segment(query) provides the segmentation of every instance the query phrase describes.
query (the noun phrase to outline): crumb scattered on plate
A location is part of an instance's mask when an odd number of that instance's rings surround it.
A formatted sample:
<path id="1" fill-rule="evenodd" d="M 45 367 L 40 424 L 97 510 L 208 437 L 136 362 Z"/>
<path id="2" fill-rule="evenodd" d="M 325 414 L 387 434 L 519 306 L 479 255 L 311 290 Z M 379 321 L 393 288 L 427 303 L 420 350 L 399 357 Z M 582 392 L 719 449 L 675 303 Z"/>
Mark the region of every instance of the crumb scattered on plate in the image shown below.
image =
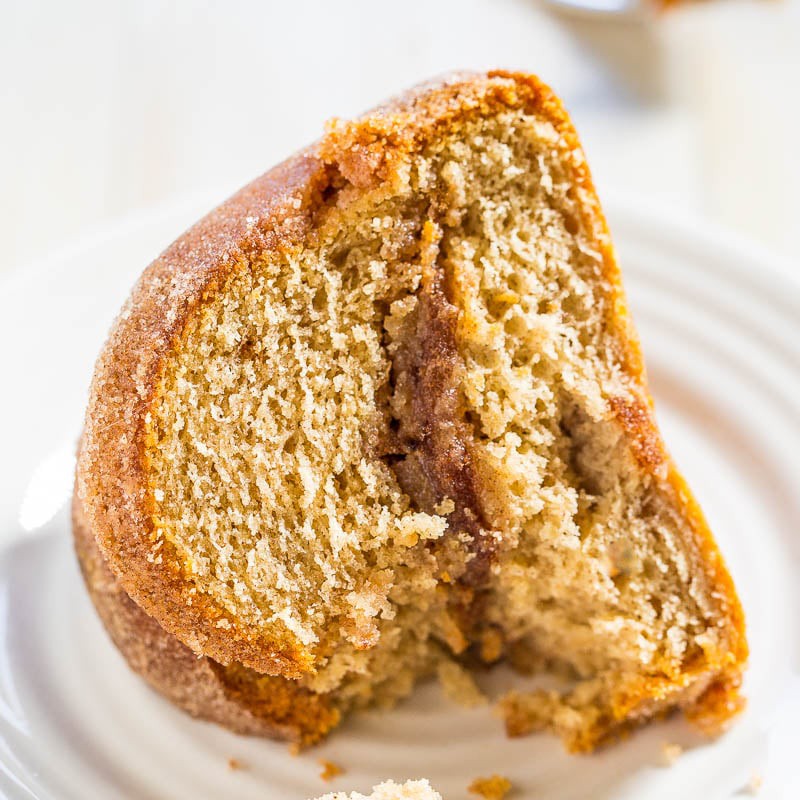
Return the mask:
<path id="1" fill-rule="evenodd" d="M 488 777 L 479 777 L 473 780 L 467 789 L 470 793 L 478 795 L 486 800 L 503 800 L 511 789 L 511 784 L 509 780 L 503 776 L 495 774 Z"/>
<path id="2" fill-rule="evenodd" d="M 319 759 L 318 762 L 322 769 L 320 773 L 320 778 L 324 781 L 329 781 L 345 772 L 340 766 L 333 762 L 323 759 Z"/>
<path id="3" fill-rule="evenodd" d="M 746 786 L 746 790 L 750 795 L 754 795 L 758 794 L 762 787 L 763 783 L 763 776 L 755 770 L 751 775 L 749 780 Z"/>
<path id="4" fill-rule="evenodd" d="M 683 749 L 681 745 L 674 743 L 664 742 L 662 745 L 662 755 L 663 761 L 666 766 L 672 766 L 683 753 Z"/>
<path id="5" fill-rule="evenodd" d="M 239 770 L 245 768 L 241 761 L 234 757 L 230 757 L 227 762 L 228 769 L 232 771 Z"/>

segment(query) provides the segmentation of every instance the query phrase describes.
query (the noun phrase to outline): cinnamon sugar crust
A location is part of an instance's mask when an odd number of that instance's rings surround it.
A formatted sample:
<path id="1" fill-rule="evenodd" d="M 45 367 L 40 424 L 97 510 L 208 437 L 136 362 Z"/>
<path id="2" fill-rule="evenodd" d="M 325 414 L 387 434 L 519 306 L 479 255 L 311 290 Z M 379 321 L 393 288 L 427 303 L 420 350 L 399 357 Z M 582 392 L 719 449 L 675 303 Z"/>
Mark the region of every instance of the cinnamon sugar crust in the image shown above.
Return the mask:
<path id="1" fill-rule="evenodd" d="M 281 739 L 306 745 L 317 741 L 339 722 L 339 714 L 323 696 L 304 690 L 292 681 L 263 675 L 239 666 L 225 667 L 207 657 L 199 657 L 167 632 L 130 599 L 104 561 L 91 530 L 87 525 L 79 502 L 73 499 L 73 528 L 76 553 L 90 597 L 111 639 L 134 671 L 143 677 L 152 688 L 192 716 L 222 725 L 235 733 Z"/>

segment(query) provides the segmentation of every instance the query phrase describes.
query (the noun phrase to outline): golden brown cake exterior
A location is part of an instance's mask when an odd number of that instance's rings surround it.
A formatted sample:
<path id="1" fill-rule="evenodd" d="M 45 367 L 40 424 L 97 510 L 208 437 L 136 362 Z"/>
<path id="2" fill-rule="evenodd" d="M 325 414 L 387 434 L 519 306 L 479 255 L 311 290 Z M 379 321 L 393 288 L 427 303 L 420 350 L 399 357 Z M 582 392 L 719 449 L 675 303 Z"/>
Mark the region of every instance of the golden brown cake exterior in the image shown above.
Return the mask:
<path id="1" fill-rule="evenodd" d="M 236 696 L 219 682 L 219 664 L 275 677 L 276 696 L 297 697 L 293 680 L 314 669 L 314 656 L 276 623 L 268 633 L 242 622 L 194 586 L 190 569 L 166 539 L 153 557 L 158 530 L 148 473 L 148 421 L 156 403 L 165 362 L 180 345 L 187 321 L 252 259 L 266 253 L 293 253 L 313 243 L 317 221 L 331 193 L 342 188 L 356 192 L 392 183 L 404 158 L 438 135 L 473 118 L 506 109 L 519 109 L 544 116 L 557 129 L 584 227 L 592 232 L 602 257 L 603 276 L 615 299 L 606 323 L 619 347 L 618 362 L 637 387 L 637 397 L 611 400 L 612 413 L 628 435 L 641 469 L 668 481 L 676 506 L 690 523 L 701 564 L 728 612 L 735 639 L 716 663 L 702 663 L 702 683 L 689 664 L 685 673 L 646 681 L 620 701 L 614 715 L 574 744 L 575 749 L 590 749 L 619 727 L 675 705 L 677 698 L 691 687 L 691 706 L 697 717 L 717 725 L 736 711 L 740 676 L 747 654 L 742 613 L 733 585 L 699 508 L 668 455 L 656 427 L 639 346 L 628 315 L 614 251 L 577 136 L 559 100 L 533 76 L 499 71 L 481 75 L 458 75 L 434 85 L 422 87 L 352 123 L 333 123 L 321 141 L 290 159 L 246 187 L 179 238 L 144 272 L 116 323 L 96 366 L 78 463 L 75 514 L 77 547 L 92 597 L 118 647 L 151 684 L 189 712 L 239 730 L 298 739 L 316 738 L 305 722 L 319 701 L 318 734 L 332 726 L 334 713 L 315 695 L 299 720 L 264 706 L 250 715 L 245 691 Z"/>
<path id="2" fill-rule="evenodd" d="M 339 715 L 322 696 L 310 693 L 289 680 L 262 675 L 242 667 L 227 668 L 207 657 L 197 655 L 167 632 L 128 597 L 104 561 L 76 497 L 72 509 L 74 543 L 79 563 L 91 600 L 110 637 L 133 671 L 142 676 L 153 689 L 192 716 L 221 725 L 236 733 L 281 739 L 311 745 L 339 722 Z"/>

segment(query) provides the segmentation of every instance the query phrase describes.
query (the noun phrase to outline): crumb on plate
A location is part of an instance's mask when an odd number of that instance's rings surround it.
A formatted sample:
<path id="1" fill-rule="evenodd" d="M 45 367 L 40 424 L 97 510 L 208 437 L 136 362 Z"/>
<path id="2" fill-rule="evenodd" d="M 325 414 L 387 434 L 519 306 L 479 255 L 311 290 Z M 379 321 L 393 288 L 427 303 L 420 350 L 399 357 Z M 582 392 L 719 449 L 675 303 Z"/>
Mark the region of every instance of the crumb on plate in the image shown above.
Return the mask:
<path id="1" fill-rule="evenodd" d="M 750 795 L 754 795 L 758 794 L 762 787 L 763 783 L 763 777 L 758 771 L 753 771 L 746 786 L 746 790 Z"/>
<path id="2" fill-rule="evenodd" d="M 319 759 L 318 762 L 322 769 L 320 773 L 320 778 L 326 782 L 331 780 L 344 772 L 344 771 L 340 766 L 335 763 L 325 759 Z"/>
<path id="3" fill-rule="evenodd" d="M 683 747 L 677 743 L 663 742 L 661 750 L 662 756 L 665 766 L 672 766 L 683 753 Z"/>
<path id="4" fill-rule="evenodd" d="M 467 789 L 470 793 L 478 795 L 486 800 L 503 800 L 511 789 L 511 784 L 509 780 L 501 775 L 494 774 L 488 777 L 479 777 L 474 779 Z"/>

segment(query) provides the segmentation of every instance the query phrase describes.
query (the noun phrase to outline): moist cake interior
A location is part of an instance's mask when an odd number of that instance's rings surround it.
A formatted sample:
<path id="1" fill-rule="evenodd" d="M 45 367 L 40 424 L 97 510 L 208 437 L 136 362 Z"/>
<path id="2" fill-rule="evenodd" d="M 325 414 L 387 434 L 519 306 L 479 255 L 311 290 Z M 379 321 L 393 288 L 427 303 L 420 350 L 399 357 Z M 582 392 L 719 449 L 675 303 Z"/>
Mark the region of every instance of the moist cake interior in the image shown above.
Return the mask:
<path id="1" fill-rule="evenodd" d="M 722 648 L 723 615 L 687 542 L 691 538 L 658 481 L 636 465 L 647 457 L 608 415 L 609 404 L 634 422 L 644 412 L 607 325 L 614 297 L 579 208 L 553 125 L 534 115 L 511 111 L 469 123 L 399 166 L 389 182 L 367 191 L 353 189 L 346 168 L 335 174 L 313 247 L 244 265 L 192 320 L 166 370 L 148 430 L 150 490 L 158 527 L 152 559 L 167 538 L 189 564 L 194 584 L 238 618 L 279 633 L 309 652 L 316 667 L 299 681 L 313 691 L 330 693 L 339 709 L 393 702 L 444 663 L 510 660 L 519 667 L 565 670 L 573 680 L 570 690 L 512 701 L 518 727 L 551 724 L 577 749 L 583 730 L 620 710 L 620 686 L 634 687 L 643 674 L 666 682 L 709 649 Z"/>

